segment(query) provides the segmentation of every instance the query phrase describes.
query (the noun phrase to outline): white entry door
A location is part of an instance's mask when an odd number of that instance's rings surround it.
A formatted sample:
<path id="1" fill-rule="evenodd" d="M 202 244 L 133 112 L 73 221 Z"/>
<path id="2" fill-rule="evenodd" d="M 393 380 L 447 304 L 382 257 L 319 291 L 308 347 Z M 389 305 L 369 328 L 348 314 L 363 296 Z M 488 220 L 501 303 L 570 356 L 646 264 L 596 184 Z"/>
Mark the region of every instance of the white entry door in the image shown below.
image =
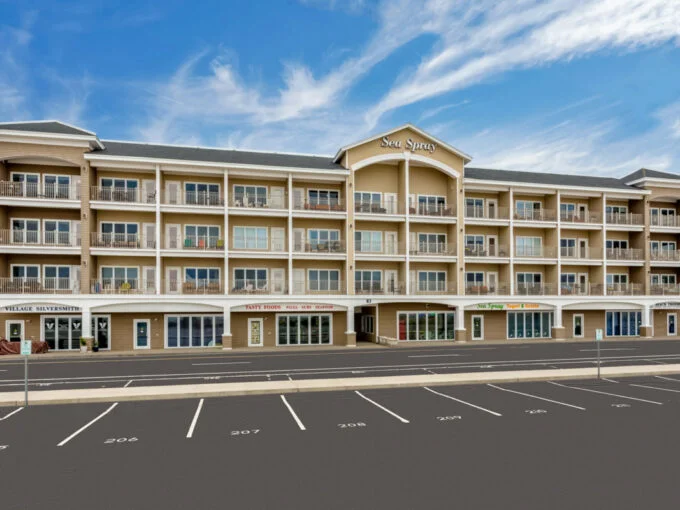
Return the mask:
<path id="1" fill-rule="evenodd" d="M 134 349 L 150 349 L 150 319 L 134 319 Z"/>
<path id="2" fill-rule="evenodd" d="M 296 294 L 302 294 L 306 292 L 305 274 L 305 270 L 297 268 L 293 270 L 293 277 L 294 281 L 292 282 L 293 288 L 293 292 Z"/>
<path id="3" fill-rule="evenodd" d="M 677 336 L 677 313 L 667 313 L 667 336 Z"/>
<path id="4" fill-rule="evenodd" d="M 148 180 L 146 179 L 142 181 L 142 193 L 141 202 L 151 204 L 155 203 L 156 196 L 155 193 L 155 180 Z"/>
<path id="5" fill-rule="evenodd" d="M 181 189 L 180 182 L 174 181 L 167 181 L 165 187 L 165 194 L 166 194 L 164 203 L 172 205 L 176 205 L 180 204 L 181 198 Z"/>
<path id="6" fill-rule="evenodd" d="M 497 236 L 493 235 L 491 235 L 487 237 L 487 248 L 488 256 L 493 257 L 499 256 L 498 255 L 497 240 Z"/>
<path id="7" fill-rule="evenodd" d="M 384 203 L 385 204 L 381 206 L 386 209 L 387 214 L 398 214 L 398 209 L 397 205 L 398 203 L 398 199 L 397 194 L 393 193 L 384 193 L 383 195 Z"/>
<path id="8" fill-rule="evenodd" d="M 176 267 L 168 267 L 166 271 L 166 292 L 170 294 L 179 294 L 181 287 L 180 268 Z"/>
<path id="9" fill-rule="evenodd" d="M 305 252 L 305 228 L 294 228 L 293 231 L 293 252 Z"/>
<path id="10" fill-rule="evenodd" d="M 497 291 L 498 277 L 498 273 L 496 272 L 487 272 L 487 281 L 486 285 L 488 289 L 489 294 L 495 294 Z"/>
<path id="11" fill-rule="evenodd" d="M 282 209 L 287 208 L 285 201 L 285 192 L 283 187 L 272 186 L 270 189 L 270 207 L 276 209 Z"/>
<path id="12" fill-rule="evenodd" d="M 166 224 L 166 230 L 165 249 L 181 249 L 180 232 L 180 225 L 176 224 Z"/>
<path id="13" fill-rule="evenodd" d="M 398 271 L 394 270 L 384 270 L 385 286 L 385 292 L 389 294 L 395 294 L 399 293 Z"/>
<path id="14" fill-rule="evenodd" d="M 484 315 L 472 315 L 471 319 L 472 325 L 472 337 L 471 335 L 472 340 L 484 340 Z"/>
<path id="15" fill-rule="evenodd" d="M 397 232 L 385 232 L 385 254 L 397 254 Z"/>
<path id="16" fill-rule="evenodd" d="M 156 223 L 143 223 L 143 235 L 144 235 L 142 248 L 147 249 L 156 249 Z"/>
<path id="17" fill-rule="evenodd" d="M 248 318 L 248 347 L 259 347 L 263 346 L 263 318 Z"/>
<path id="18" fill-rule="evenodd" d="M 285 232 L 284 228 L 278 227 L 271 227 L 271 251 L 276 252 L 282 252 L 286 251 L 285 246 Z"/>
<path id="19" fill-rule="evenodd" d="M 582 338 L 584 335 L 584 314 L 573 314 L 573 336 L 577 338 Z"/>
<path id="20" fill-rule="evenodd" d="M 276 268 L 271 270 L 271 277 L 272 281 L 271 284 L 272 294 L 284 294 L 286 289 L 285 284 L 285 269 L 281 268 Z"/>
<path id="21" fill-rule="evenodd" d="M 14 342 L 24 340 L 24 320 L 7 320 L 6 323 L 6 336 L 7 340 Z"/>

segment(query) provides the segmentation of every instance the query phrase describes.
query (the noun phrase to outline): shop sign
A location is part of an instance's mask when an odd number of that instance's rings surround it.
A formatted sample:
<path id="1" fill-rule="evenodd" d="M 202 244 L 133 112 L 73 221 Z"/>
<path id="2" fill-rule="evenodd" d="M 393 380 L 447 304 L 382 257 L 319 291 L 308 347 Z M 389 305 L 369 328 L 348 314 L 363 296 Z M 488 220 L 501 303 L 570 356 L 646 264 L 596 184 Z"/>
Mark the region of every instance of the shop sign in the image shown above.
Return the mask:
<path id="1" fill-rule="evenodd" d="M 80 307 L 63 305 L 20 305 L 16 306 L 8 306 L 0 307 L 0 312 L 9 313 L 66 313 L 79 312 L 81 311 Z"/>
<path id="2" fill-rule="evenodd" d="M 658 303 L 652 306 L 652 308 L 657 309 L 680 309 L 680 302 L 665 302 L 663 303 Z"/>
<path id="3" fill-rule="evenodd" d="M 534 303 L 479 303 L 481 304 L 473 305 L 472 309 L 481 310 L 499 311 L 508 310 L 530 310 L 549 309 L 553 308 L 542 305 Z"/>
<path id="4" fill-rule="evenodd" d="M 380 148 L 389 148 L 400 149 L 404 148 L 409 151 L 414 152 L 423 151 L 431 154 L 435 152 L 436 148 L 436 143 L 417 142 L 410 138 L 407 138 L 405 142 L 398 140 L 393 140 L 386 136 L 381 139 L 380 144 Z"/>
<path id="5" fill-rule="evenodd" d="M 323 311 L 344 311 L 346 308 L 338 306 L 323 304 L 252 304 L 248 305 L 236 306 L 231 308 L 231 312 L 300 312 Z"/>

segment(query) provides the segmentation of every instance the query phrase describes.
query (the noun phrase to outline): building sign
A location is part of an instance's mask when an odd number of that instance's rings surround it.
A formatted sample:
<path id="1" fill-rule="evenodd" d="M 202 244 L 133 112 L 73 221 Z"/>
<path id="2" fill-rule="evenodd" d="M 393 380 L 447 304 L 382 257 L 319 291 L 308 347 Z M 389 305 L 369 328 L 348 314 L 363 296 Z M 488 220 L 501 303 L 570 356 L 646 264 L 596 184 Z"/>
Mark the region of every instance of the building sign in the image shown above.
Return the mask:
<path id="1" fill-rule="evenodd" d="M 423 151 L 431 154 L 435 152 L 437 144 L 433 143 L 418 142 L 408 137 L 405 142 L 398 140 L 392 140 L 386 136 L 381 139 L 380 144 L 380 148 L 391 148 L 400 149 L 404 148 L 409 151 L 414 152 Z"/>
<path id="2" fill-rule="evenodd" d="M 665 302 L 663 303 L 658 303 L 652 306 L 652 308 L 657 309 L 680 309 L 680 302 Z"/>
<path id="3" fill-rule="evenodd" d="M 70 313 L 82 311 L 80 307 L 63 305 L 20 305 L 16 306 L 8 306 L 0 307 L 0 312 L 7 313 Z"/>
<path id="4" fill-rule="evenodd" d="M 251 304 L 249 305 L 245 305 L 232 307 L 230 311 L 237 312 L 306 312 L 329 311 L 344 311 L 345 307 L 333 305 L 319 304 Z"/>
<path id="5" fill-rule="evenodd" d="M 512 311 L 519 310 L 552 310 L 553 308 L 548 306 L 535 303 L 481 303 L 467 308 L 474 310 L 480 310 L 499 311 L 508 310 Z"/>

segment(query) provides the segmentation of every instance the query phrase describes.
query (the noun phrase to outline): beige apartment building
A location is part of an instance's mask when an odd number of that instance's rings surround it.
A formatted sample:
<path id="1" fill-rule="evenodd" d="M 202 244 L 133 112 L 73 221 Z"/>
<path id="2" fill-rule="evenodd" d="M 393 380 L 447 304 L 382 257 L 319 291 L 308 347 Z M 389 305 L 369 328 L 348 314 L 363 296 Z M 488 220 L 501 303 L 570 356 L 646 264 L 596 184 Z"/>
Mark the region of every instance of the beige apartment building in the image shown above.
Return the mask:
<path id="1" fill-rule="evenodd" d="M 680 197 L 680 175 L 643 169 L 621 178 L 518 172 L 470 167 L 471 157 L 409 124 L 339 149 L 335 157 L 149 144 L 102 140 L 94 133 L 56 121 L 0 123 L 0 332 L 8 339 L 32 338 L 47 341 L 53 350 L 78 350 L 81 337 L 111 350 L 322 345 L 355 346 L 357 341 L 475 341 L 594 338 L 596 329 L 603 329 L 606 337 L 675 337 L 680 306 L 678 201 Z"/>

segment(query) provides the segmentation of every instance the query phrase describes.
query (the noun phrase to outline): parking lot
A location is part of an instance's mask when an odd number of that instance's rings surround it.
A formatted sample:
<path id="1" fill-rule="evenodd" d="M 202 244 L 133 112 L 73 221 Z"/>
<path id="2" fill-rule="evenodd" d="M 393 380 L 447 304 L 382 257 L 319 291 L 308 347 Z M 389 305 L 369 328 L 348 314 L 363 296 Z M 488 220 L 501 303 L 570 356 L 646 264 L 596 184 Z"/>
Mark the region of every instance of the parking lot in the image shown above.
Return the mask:
<path id="1" fill-rule="evenodd" d="M 450 508 L 457 502 L 464 508 L 652 508 L 677 500 L 675 473 L 680 447 L 675 439 L 680 411 L 680 375 L 616 380 L 553 382 L 354 391 L 163 401 L 51 406 L 5 409 L 0 412 L 0 466 L 4 466 L 3 508 L 222 508 Z"/>

